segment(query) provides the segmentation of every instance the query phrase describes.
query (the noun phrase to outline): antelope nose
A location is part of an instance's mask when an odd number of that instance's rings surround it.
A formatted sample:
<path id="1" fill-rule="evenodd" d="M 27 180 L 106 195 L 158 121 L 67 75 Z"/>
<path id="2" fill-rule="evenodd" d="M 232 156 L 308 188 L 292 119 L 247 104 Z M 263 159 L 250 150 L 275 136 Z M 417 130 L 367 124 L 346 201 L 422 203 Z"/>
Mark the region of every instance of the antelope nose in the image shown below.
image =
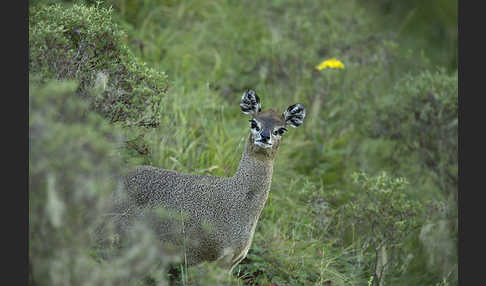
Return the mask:
<path id="1" fill-rule="evenodd" d="M 266 141 L 266 140 L 270 139 L 270 132 L 267 130 L 265 130 L 261 132 L 261 135 L 262 139 Z"/>

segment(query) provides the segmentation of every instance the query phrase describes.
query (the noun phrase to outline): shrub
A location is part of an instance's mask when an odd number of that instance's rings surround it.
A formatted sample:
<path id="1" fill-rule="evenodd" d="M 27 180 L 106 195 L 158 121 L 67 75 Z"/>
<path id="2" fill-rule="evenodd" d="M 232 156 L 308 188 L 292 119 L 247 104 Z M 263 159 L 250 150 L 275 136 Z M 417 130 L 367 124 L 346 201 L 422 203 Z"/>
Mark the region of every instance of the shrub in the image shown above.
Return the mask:
<path id="1" fill-rule="evenodd" d="M 96 250 L 92 234 L 103 216 L 109 201 L 109 194 L 118 187 L 117 178 L 121 170 L 119 161 L 112 151 L 113 145 L 119 141 L 119 132 L 98 114 L 87 111 L 88 103 L 75 96 L 78 85 L 75 81 L 50 81 L 41 85 L 39 76 L 31 74 L 29 94 L 29 280 L 31 285 L 128 285 L 132 285 L 141 277 L 150 273 L 161 284 L 165 283 L 163 270 L 166 258 L 159 255 L 158 246 L 152 233 L 143 227 L 134 231 L 138 239 L 136 245 L 131 245 L 121 251 L 109 262 L 102 259 Z"/>
<path id="2" fill-rule="evenodd" d="M 407 165 L 407 158 L 412 160 L 420 167 L 416 170 L 412 170 L 419 179 L 425 171 L 427 177 L 432 178 L 434 186 L 443 192 L 446 196 L 450 196 L 457 202 L 458 173 L 458 139 L 457 135 L 458 121 L 458 96 L 457 73 L 449 76 L 442 69 L 435 72 L 425 71 L 417 75 L 407 75 L 394 86 L 390 96 L 386 96 L 377 104 L 375 113 L 370 115 L 366 131 L 374 139 L 388 140 L 393 143 L 395 148 L 393 158 L 384 158 L 396 163 L 395 170 L 399 166 Z"/>
<path id="3" fill-rule="evenodd" d="M 407 271 L 408 253 L 408 249 L 404 247 L 409 239 L 417 235 L 419 229 L 423 222 L 423 213 L 424 209 L 421 203 L 407 195 L 406 190 L 408 183 L 404 178 L 394 178 L 384 172 L 376 176 L 368 176 L 365 172 L 353 173 L 353 181 L 356 188 L 348 202 L 338 208 L 330 210 L 329 214 L 332 218 L 329 228 L 332 234 L 341 239 L 342 247 L 352 246 L 355 250 L 357 259 L 356 264 L 361 265 L 364 277 L 372 277 L 373 285 L 382 285 L 394 277 L 399 277 Z"/>
<path id="4" fill-rule="evenodd" d="M 420 276 L 425 279 L 429 276 L 441 276 L 449 282 L 457 283 L 457 253 L 454 249 L 457 244 L 457 236 L 458 148 L 458 105 L 457 72 L 451 74 L 442 69 L 432 71 L 426 69 L 420 72 L 406 74 L 385 92 L 376 94 L 365 92 L 348 100 L 331 102 L 330 109 L 338 108 L 342 110 L 346 110 L 348 114 L 341 113 L 336 123 L 330 122 L 333 136 L 347 135 L 345 158 L 348 171 L 359 168 L 373 175 L 385 169 L 390 175 L 407 177 L 414 187 L 407 189 L 411 196 L 423 202 L 434 200 L 445 206 L 432 211 L 423 227 L 419 242 L 418 237 L 413 246 L 414 264 L 423 266 L 415 268 L 413 276 Z M 346 201 L 349 194 L 343 193 L 338 196 L 341 203 Z M 432 266 L 432 261 L 441 262 L 427 270 L 429 274 L 423 271 L 427 265 Z M 347 130 L 338 128 L 344 121 L 350 126 Z M 447 246 L 442 252 L 434 244 Z M 430 229 L 439 229 L 442 235 L 438 235 Z M 419 249 L 432 258 L 420 253 Z"/>
<path id="5" fill-rule="evenodd" d="M 168 86 L 167 78 L 164 73 L 148 68 L 145 64 L 138 61 L 125 45 L 125 35 L 112 20 L 112 10 L 98 5 L 89 6 L 74 4 L 67 8 L 60 5 L 39 5 L 30 6 L 29 17 L 29 68 L 31 72 L 40 73 L 42 80 L 53 79 L 59 79 L 76 80 L 80 83 L 75 93 L 89 99 L 92 108 L 100 112 L 112 122 L 121 121 L 129 125 L 155 126 L 159 124 L 158 117 L 161 101 L 167 90 Z"/>

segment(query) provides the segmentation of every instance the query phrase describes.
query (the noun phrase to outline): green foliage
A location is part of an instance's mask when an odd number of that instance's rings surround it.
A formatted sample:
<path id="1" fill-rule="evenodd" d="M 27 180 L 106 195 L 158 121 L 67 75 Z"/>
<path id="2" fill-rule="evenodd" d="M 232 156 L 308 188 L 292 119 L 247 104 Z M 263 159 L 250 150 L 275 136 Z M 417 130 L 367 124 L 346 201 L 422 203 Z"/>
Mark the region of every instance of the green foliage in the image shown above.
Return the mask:
<path id="1" fill-rule="evenodd" d="M 419 178 L 421 172 L 431 172 L 426 176 L 433 179 L 434 185 L 445 194 L 457 200 L 458 174 L 458 144 L 458 104 L 457 73 L 449 75 L 442 70 L 434 72 L 425 71 L 417 75 L 408 75 L 396 83 L 389 96 L 385 97 L 377 104 L 374 115 L 375 121 L 367 120 L 368 128 L 363 132 L 373 139 L 378 138 L 391 141 L 395 147 L 393 157 L 397 168 L 407 167 L 408 163 L 396 159 L 409 157 L 414 166 L 419 166 L 418 173 L 410 174 L 415 178 Z"/>
<path id="2" fill-rule="evenodd" d="M 373 276 L 373 285 L 382 285 L 389 280 L 389 276 L 400 279 L 400 275 L 408 275 L 406 266 L 408 253 L 402 250 L 408 239 L 418 231 L 423 222 L 423 207 L 419 201 L 412 198 L 405 192 L 408 182 L 403 178 L 393 178 L 383 172 L 373 178 L 362 172 L 353 174 L 353 181 L 357 188 L 350 200 L 339 208 L 334 210 L 336 213 L 330 227 L 330 231 L 334 236 L 343 238 L 344 246 L 352 245 L 356 250 L 365 270 L 366 277 Z"/>
<path id="3" fill-rule="evenodd" d="M 236 169 L 241 155 L 240 150 L 244 145 L 247 134 L 241 131 L 245 121 L 237 105 L 230 107 L 221 106 L 221 100 L 207 88 L 203 87 L 196 90 L 186 91 L 173 90 L 175 96 L 164 98 L 163 104 L 172 108 L 166 109 L 160 119 L 161 125 L 150 129 L 134 127 L 124 129 L 124 136 L 130 144 L 128 153 L 122 153 L 126 162 L 133 164 L 147 164 L 188 173 L 195 173 L 222 176 L 231 176 Z M 239 152 L 234 152 L 237 147 Z M 134 152 L 134 148 L 139 151 Z"/>
<path id="4" fill-rule="evenodd" d="M 224 271 L 221 271 L 221 268 L 217 267 L 215 263 L 203 263 L 201 265 L 187 269 L 185 276 L 181 281 L 183 281 L 182 285 L 200 286 L 211 285 L 240 285 L 238 280 L 228 272 Z"/>
<path id="5" fill-rule="evenodd" d="M 264 209 L 255 233 L 254 241 L 247 257 L 233 272 L 248 285 L 268 285 L 269 283 L 297 285 L 322 285 L 326 283 L 332 283 L 332 285 L 359 285 L 361 278 L 348 271 L 354 258 L 349 251 L 337 249 L 333 241 L 328 240 L 328 218 L 329 206 L 323 199 L 328 191 L 323 188 L 307 180 L 295 178 L 286 182 L 274 181 L 268 202 Z"/>
<path id="6" fill-rule="evenodd" d="M 397 40 L 400 44 L 409 48 L 419 47 L 426 52 L 427 56 L 437 65 L 443 66 L 452 71 L 456 70 L 458 65 L 458 0 L 437 0 L 425 1 L 415 0 L 401 1 L 379 0 L 363 1 L 363 4 L 373 7 L 377 20 L 381 22 L 385 29 L 393 31 L 398 31 L 400 36 Z"/>
<path id="7" fill-rule="evenodd" d="M 457 143 L 458 109 L 457 73 L 447 73 L 443 68 L 431 71 L 425 70 L 414 74 L 410 73 L 404 74 L 386 93 L 377 93 L 366 96 L 357 96 L 361 99 L 355 102 L 350 100 L 332 103 L 331 106 L 341 107 L 345 110 L 352 111 L 348 114 L 338 113 L 335 118 L 342 119 L 351 126 L 345 134 L 349 136 L 345 155 L 349 170 L 362 169 L 373 175 L 386 169 L 392 175 L 406 177 L 414 187 L 407 190 L 407 195 L 424 203 L 430 208 L 427 223 L 422 226 L 420 238 L 415 234 L 414 242 L 409 244 L 409 252 L 413 257 L 413 266 L 409 268 L 410 276 L 425 279 L 444 277 L 449 284 L 457 280 L 457 267 L 453 261 L 457 261 L 456 248 L 457 237 L 458 147 Z M 350 195 L 337 190 L 334 200 L 340 205 L 349 200 Z M 330 124 L 332 134 L 338 135 L 343 132 L 339 127 L 342 121 Z M 432 208 L 428 201 L 435 201 L 445 206 L 438 208 Z M 424 267 L 432 271 L 427 275 L 423 274 Z M 441 252 L 433 245 L 443 245 Z M 440 229 L 440 231 L 430 231 L 430 229 Z M 432 258 L 437 263 L 429 263 Z M 415 280 L 412 284 L 424 280 Z"/>
<path id="8" fill-rule="evenodd" d="M 76 93 L 81 96 L 89 98 L 92 108 L 100 112 L 112 122 L 122 121 L 129 125 L 155 126 L 159 124 L 158 119 L 158 114 L 160 110 L 160 100 L 166 93 L 168 83 L 165 74 L 150 68 L 144 63 L 137 60 L 125 45 L 125 35 L 112 20 L 112 9 L 97 6 L 87 6 L 75 4 L 67 8 L 60 5 L 39 5 L 30 6 L 29 17 L 29 71 L 39 73 L 43 79 L 61 79 L 76 80 L 80 83 Z"/>
<path id="9" fill-rule="evenodd" d="M 94 247 L 93 233 L 106 212 L 111 191 L 119 187 L 116 178 L 121 173 L 120 162 L 113 152 L 113 145 L 120 141 L 120 132 L 96 113 L 90 113 L 86 102 L 74 95 L 78 84 L 72 81 L 52 81 L 42 84 L 39 76 L 31 73 L 29 89 L 29 255 L 29 280 L 31 285 L 118 285 L 129 282 L 133 285 L 139 279 L 148 273 L 157 265 L 164 265 L 157 253 L 158 247 L 151 232 L 142 228 L 136 231 L 138 243 L 121 252 L 110 262 L 101 260 Z M 164 283 L 163 276 L 159 276 L 160 283 Z"/>
<path id="10" fill-rule="evenodd" d="M 71 200 L 84 196 L 76 188 L 101 188 L 90 198 L 89 214 L 96 218 L 106 194 L 116 186 L 101 183 L 75 184 L 70 182 L 103 181 L 119 172 L 119 160 L 130 165 L 146 164 L 191 173 L 231 176 L 236 169 L 248 131 L 247 117 L 241 114 L 238 104 L 244 87 L 257 89 L 264 109 L 284 110 L 290 104 L 301 102 L 308 108 L 304 125 L 285 134 L 276 162 L 269 200 L 263 210 L 248 257 L 234 269 L 233 277 L 223 275 L 211 263 L 192 270 L 176 264 L 179 275 L 171 281 L 177 285 L 375 285 L 384 279 L 390 285 L 457 285 L 457 275 L 455 197 L 457 193 L 457 73 L 434 68 L 437 63 L 454 70 L 449 64 L 453 48 L 436 38 L 404 37 L 404 32 L 412 24 L 420 26 L 419 9 L 410 17 L 396 17 L 397 25 L 383 24 L 407 4 L 386 1 L 391 9 L 374 8 L 359 1 L 316 0 L 242 1 L 223 0 L 157 1 L 112 0 L 96 3 L 89 1 L 38 0 L 30 3 L 29 36 L 30 75 L 40 74 L 39 82 L 31 87 L 31 113 L 30 185 L 31 189 L 30 226 L 39 236 L 31 235 L 30 254 L 33 278 L 39 284 L 49 284 L 62 273 L 69 273 L 70 284 L 76 284 L 82 272 L 95 274 L 89 278 L 99 284 L 164 285 L 166 261 L 157 261 L 152 255 L 159 252 L 152 244 L 151 232 L 142 226 L 133 235 L 142 238 L 136 245 L 128 245 L 128 253 L 108 247 L 107 254 L 116 250 L 118 254 L 108 261 L 104 252 L 87 245 L 86 229 L 94 229 L 93 223 L 67 214 L 71 228 L 57 214 L 83 213 L 85 203 Z M 315 66 L 331 56 L 344 62 L 345 69 L 316 71 Z M 98 128 L 106 128 L 101 134 L 111 134 L 114 128 L 87 109 L 88 105 L 113 122 L 122 121 L 124 128 L 115 130 L 118 135 L 101 135 Z M 62 193 L 47 206 L 48 188 L 79 195 L 68 196 Z M 44 85 L 50 79 L 76 79 L 79 84 L 55 82 Z M 427 203 L 429 199 L 438 201 L 446 211 L 439 211 Z M 359 169 L 371 175 L 358 174 L 356 185 L 348 178 Z M 163 67 L 171 81 L 170 93 L 166 92 L 167 78 L 159 71 Z M 386 269 L 384 278 L 376 277 L 376 269 Z M 42 143 L 36 139 L 37 130 L 44 130 Z M 68 183 L 59 186 L 59 178 L 65 177 Z M 406 177 L 409 185 L 393 177 Z M 77 260 L 93 263 L 89 268 Z M 75 93 L 89 100 L 80 102 Z M 55 248 L 45 241 L 59 242 Z M 97 156 L 85 154 L 93 149 Z M 120 138 L 112 145 L 110 138 Z M 33 127 L 37 121 L 43 128 Z"/>

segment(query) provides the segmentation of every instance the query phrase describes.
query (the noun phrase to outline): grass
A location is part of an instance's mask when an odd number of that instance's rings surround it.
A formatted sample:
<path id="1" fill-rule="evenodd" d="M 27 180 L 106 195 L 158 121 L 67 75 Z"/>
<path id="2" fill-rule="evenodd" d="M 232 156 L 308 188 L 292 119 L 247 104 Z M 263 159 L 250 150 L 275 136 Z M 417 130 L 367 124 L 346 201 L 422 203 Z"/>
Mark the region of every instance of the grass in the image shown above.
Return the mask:
<path id="1" fill-rule="evenodd" d="M 367 285 L 374 282 L 367 246 L 360 243 L 368 238 L 355 229 L 355 225 L 341 215 L 341 207 L 359 196 L 360 189 L 352 184 L 350 174 L 363 169 L 371 173 L 385 170 L 398 177 L 416 173 L 417 181 L 421 171 L 406 169 L 420 165 L 418 161 L 407 161 L 407 166 L 395 168 L 391 161 L 381 162 L 382 158 L 399 160 L 410 156 L 393 157 L 395 145 L 386 140 L 369 142 L 370 134 L 363 130 L 364 123 L 373 123 L 377 106 L 391 107 L 383 103 L 398 101 L 416 88 L 412 85 L 397 85 L 400 79 L 424 70 L 433 70 L 437 67 L 421 51 L 421 47 L 402 49 L 395 41 L 397 34 L 383 28 L 381 22 L 370 16 L 379 13 L 355 1 L 234 1 L 226 0 L 156 1 L 112 0 L 97 5 L 114 7 L 113 18 L 127 34 L 124 40 L 131 53 L 153 70 L 167 75 L 168 88 L 159 99 L 155 126 L 124 125 L 122 121 L 111 123 L 119 128 L 125 143 L 116 146 L 116 154 L 128 165 L 146 164 L 187 173 L 196 173 L 219 176 L 232 176 L 237 167 L 248 132 L 248 116 L 240 112 L 239 103 L 243 89 L 254 88 L 260 96 L 263 109 L 273 108 L 283 112 L 290 104 L 303 103 L 307 109 L 307 116 L 303 125 L 286 133 L 276 160 L 270 196 L 259 220 L 251 248 L 246 259 L 235 268 L 232 275 L 224 275 L 211 263 L 192 269 L 177 267 L 171 284 L 180 285 Z M 393 285 L 457 285 L 457 276 L 447 275 L 458 266 L 453 256 L 443 272 L 426 265 L 418 239 L 403 240 L 404 252 L 413 256 L 412 266 L 401 262 L 402 269 L 392 273 Z M 328 58 L 336 58 L 344 63 L 345 69 L 318 71 L 315 66 Z M 445 199 L 435 186 L 418 186 L 420 190 L 439 200 Z M 448 88 L 453 80 L 449 72 L 442 71 L 445 80 L 431 81 L 434 85 Z M 148 277 L 135 285 L 152 285 L 156 283 Z M 165 275 L 155 271 L 153 277 Z"/>

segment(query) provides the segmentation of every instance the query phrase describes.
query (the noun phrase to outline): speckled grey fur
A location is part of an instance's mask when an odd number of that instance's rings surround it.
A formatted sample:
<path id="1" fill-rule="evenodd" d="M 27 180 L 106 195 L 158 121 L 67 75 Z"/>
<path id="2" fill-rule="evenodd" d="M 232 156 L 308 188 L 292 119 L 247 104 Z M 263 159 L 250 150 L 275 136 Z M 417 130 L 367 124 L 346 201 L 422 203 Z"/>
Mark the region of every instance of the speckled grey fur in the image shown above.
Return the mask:
<path id="1" fill-rule="evenodd" d="M 272 148 L 262 148 L 254 144 L 252 132 L 247 139 L 241 160 L 233 177 L 220 177 L 181 173 L 149 166 L 140 166 L 123 178 L 127 197 L 116 205 L 115 213 L 119 214 L 117 223 L 120 230 L 128 230 L 136 222 L 148 223 L 162 242 L 183 251 L 187 265 L 194 265 L 206 261 L 217 261 L 221 266 L 231 270 L 236 265 L 245 258 L 251 244 L 258 219 L 267 200 L 271 184 L 274 160 L 280 145 L 280 136 L 273 140 Z M 283 114 L 270 110 L 253 114 L 253 118 L 259 119 L 265 125 L 286 125 Z M 162 216 L 160 210 L 166 210 Z"/>

